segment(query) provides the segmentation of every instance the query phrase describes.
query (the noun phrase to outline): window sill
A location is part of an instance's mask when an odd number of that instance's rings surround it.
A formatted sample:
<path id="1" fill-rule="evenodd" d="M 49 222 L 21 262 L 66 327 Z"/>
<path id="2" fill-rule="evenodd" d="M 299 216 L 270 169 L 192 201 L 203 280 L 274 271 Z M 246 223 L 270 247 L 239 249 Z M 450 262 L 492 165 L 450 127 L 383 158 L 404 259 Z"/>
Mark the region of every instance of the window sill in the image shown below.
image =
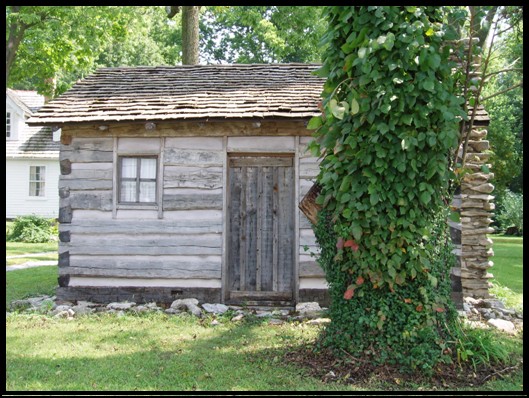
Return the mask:
<path id="1" fill-rule="evenodd" d="M 116 209 L 119 210 L 158 210 L 158 206 L 157 204 L 149 205 L 144 205 L 140 204 L 136 205 L 132 204 L 128 205 L 124 204 L 119 204 L 121 205 L 117 205 Z"/>
<path id="2" fill-rule="evenodd" d="M 34 201 L 32 200 L 37 201 L 45 201 L 49 199 L 46 197 L 39 197 L 29 196 L 28 195 L 27 200 Z"/>

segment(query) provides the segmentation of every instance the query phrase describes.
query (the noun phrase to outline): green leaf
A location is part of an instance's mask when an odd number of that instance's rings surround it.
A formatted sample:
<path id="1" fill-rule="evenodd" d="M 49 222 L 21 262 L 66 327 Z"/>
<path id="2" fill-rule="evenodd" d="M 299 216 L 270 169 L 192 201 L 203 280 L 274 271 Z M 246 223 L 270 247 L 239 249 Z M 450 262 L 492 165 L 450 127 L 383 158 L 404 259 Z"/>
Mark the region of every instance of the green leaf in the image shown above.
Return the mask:
<path id="1" fill-rule="evenodd" d="M 349 105 L 347 102 L 343 101 L 342 100 L 339 104 L 335 99 L 331 99 L 329 102 L 329 107 L 333 116 L 340 120 L 344 118 L 345 113 L 347 113 L 349 109 Z"/>
<path id="2" fill-rule="evenodd" d="M 350 185 L 352 180 L 352 176 L 348 175 L 349 176 L 344 177 L 340 186 L 339 189 L 340 192 L 345 192 L 349 190 L 350 189 Z"/>
<path id="3" fill-rule="evenodd" d="M 411 125 L 413 118 L 411 114 L 403 114 L 401 118 L 401 122 L 409 126 L 410 125 Z"/>
<path id="4" fill-rule="evenodd" d="M 322 120 L 321 116 L 314 116 L 316 117 L 312 117 L 307 125 L 307 129 L 312 130 L 319 128 L 322 124 Z"/>
<path id="5" fill-rule="evenodd" d="M 434 70 L 439 68 L 441 60 L 441 58 L 439 54 L 431 54 L 428 58 L 428 65 Z"/>
<path id="6" fill-rule="evenodd" d="M 340 203 L 344 203 L 348 202 L 351 198 L 351 195 L 348 193 L 343 193 L 345 194 L 341 195 L 340 199 Z"/>
<path id="7" fill-rule="evenodd" d="M 449 217 L 450 220 L 454 222 L 460 222 L 460 213 L 457 211 L 451 211 Z"/>
<path id="8" fill-rule="evenodd" d="M 372 206 L 376 205 L 378 203 L 379 199 L 379 197 L 377 193 L 374 193 L 370 195 L 370 202 Z"/>
<path id="9" fill-rule="evenodd" d="M 431 194 L 427 191 L 423 191 L 420 195 L 420 201 L 425 205 L 426 205 L 430 202 L 431 198 Z"/>
<path id="10" fill-rule="evenodd" d="M 350 111 L 351 115 L 354 115 L 358 113 L 359 111 L 359 105 L 356 99 L 354 98 L 352 98 L 350 107 L 351 109 Z"/>
<path id="11" fill-rule="evenodd" d="M 432 274 L 428 274 L 428 278 L 431 284 L 434 288 L 436 288 L 438 284 L 438 281 L 436 277 L 431 275 Z"/>
<path id="12" fill-rule="evenodd" d="M 423 83 L 423 88 L 428 91 L 433 92 L 434 92 L 434 82 L 431 80 L 425 80 Z"/>
<path id="13" fill-rule="evenodd" d="M 352 226 L 351 231 L 355 240 L 359 242 L 363 234 L 363 231 L 359 224 L 355 223 L 353 223 Z"/>
<path id="14" fill-rule="evenodd" d="M 383 104 L 380 108 L 381 112 L 385 113 L 385 114 L 389 113 L 389 112 L 391 109 L 391 105 L 389 104 Z"/>
<path id="15" fill-rule="evenodd" d="M 377 127 L 378 127 L 378 131 L 383 134 L 387 133 L 389 131 L 389 127 L 386 123 L 380 122 L 382 123 L 379 123 Z"/>
<path id="16" fill-rule="evenodd" d="M 387 35 L 383 44 L 383 46 L 386 50 L 391 51 L 394 45 L 395 36 L 393 33 L 389 32 Z"/>

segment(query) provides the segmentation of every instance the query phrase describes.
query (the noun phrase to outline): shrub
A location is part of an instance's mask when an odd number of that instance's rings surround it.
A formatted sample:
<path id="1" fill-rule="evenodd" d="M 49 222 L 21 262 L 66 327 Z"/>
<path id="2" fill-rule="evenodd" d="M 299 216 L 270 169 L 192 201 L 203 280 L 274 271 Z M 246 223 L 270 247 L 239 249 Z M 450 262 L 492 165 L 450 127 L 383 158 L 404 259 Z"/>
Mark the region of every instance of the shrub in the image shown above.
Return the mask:
<path id="1" fill-rule="evenodd" d="M 14 220 L 10 235 L 6 236 L 6 241 L 32 243 L 45 243 L 57 239 L 58 231 L 55 219 L 49 219 L 35 215 L 30 215 L 26 216 L 22 216 L 18 217 Z"/>
<path id="2" fill-rule="evenodd" d="M 523 235 L 523 194 L 519 193 L 514 193 L 508 190 L 507 190 L 504 196 L 500 210 L 496 218 L 499 225 L 500 230 L 506 234 L 511 235 Z"/>

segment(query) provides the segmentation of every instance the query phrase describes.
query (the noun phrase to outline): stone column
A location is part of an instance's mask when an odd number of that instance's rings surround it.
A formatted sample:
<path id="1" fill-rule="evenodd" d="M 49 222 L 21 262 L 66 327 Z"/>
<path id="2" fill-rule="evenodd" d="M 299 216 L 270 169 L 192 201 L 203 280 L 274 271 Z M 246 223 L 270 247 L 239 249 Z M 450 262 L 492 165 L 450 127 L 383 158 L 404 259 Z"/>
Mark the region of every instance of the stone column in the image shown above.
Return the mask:
<path id="1" fill-rule="evenodd" d="M 489 118 L 485 111 L 480 109 L 477 114 L 468 145 L 464 175 L 462 179 L 460 196 L 461 234 L 461 251 L 460 256 L 462 294 L 476 298 L 489 298 L 489 280 L 494 276 L 487 271 L 494 265 L 490 259 L 493 255 L 492 240 L 486 236 L 495 230 L 489 226 L 494 208 L 492 192 L 495 187 L 489 182 L 495 175 L 489 171 L 491 165 L 486 163 L 490 157 L 487 151 L 489 147 L 489 143 L 486 139 Z"/>

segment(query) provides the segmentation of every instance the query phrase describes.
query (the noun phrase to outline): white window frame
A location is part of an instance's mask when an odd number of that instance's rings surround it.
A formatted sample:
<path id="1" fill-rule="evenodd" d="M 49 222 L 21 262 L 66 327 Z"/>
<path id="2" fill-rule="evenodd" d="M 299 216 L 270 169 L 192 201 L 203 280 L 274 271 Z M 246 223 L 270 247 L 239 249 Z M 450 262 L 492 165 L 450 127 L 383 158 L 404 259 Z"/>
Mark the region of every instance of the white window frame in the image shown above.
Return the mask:
<path id="1" fill-rule="evenodd" d="M 28 196 L 33 199 L 42 199 L 46 198 L 46 166 L 40 165 L 29 165 L 29 187 Z M 33 168 L 34 168 L 39 168 L 38 179 L 32 178 L 33 174 L 37 175 L 36 170 L 32 174 Z M 35 188 L 36 189 L 32 190 L 33 185 L 31 184 L 35 184 Z M 33 193 L 37 193 L 38 190 L 39 195 Z"/>
<path id="2" fill-rule="evenodd" d="M 118 177 L 117 190 L 118 206 L 144 206 L 156 208 L 159 200 L 158 195 L 158 186 L 160 183 L 158 179 L 158 166 L 159 158 L 155 155 L 118 155 Z M 136 187 L 136 201 L 132 202 L 128 201 L 121 201 L 121 193 L 123 177 L 122 176 L 122 159 L 135 159 L 139 160 L 137 163 L 137 170 L 135 179 Z M 155 183 L 155 201 L 151 202 L 139 202 L 139 186 L 141 182 L 146 182 L 146 181 Z M 141 178 L 140 172 L 141 168 L 141 159 L 156 159 L 156 174 L 154 178 L 145 179 Z"/>

